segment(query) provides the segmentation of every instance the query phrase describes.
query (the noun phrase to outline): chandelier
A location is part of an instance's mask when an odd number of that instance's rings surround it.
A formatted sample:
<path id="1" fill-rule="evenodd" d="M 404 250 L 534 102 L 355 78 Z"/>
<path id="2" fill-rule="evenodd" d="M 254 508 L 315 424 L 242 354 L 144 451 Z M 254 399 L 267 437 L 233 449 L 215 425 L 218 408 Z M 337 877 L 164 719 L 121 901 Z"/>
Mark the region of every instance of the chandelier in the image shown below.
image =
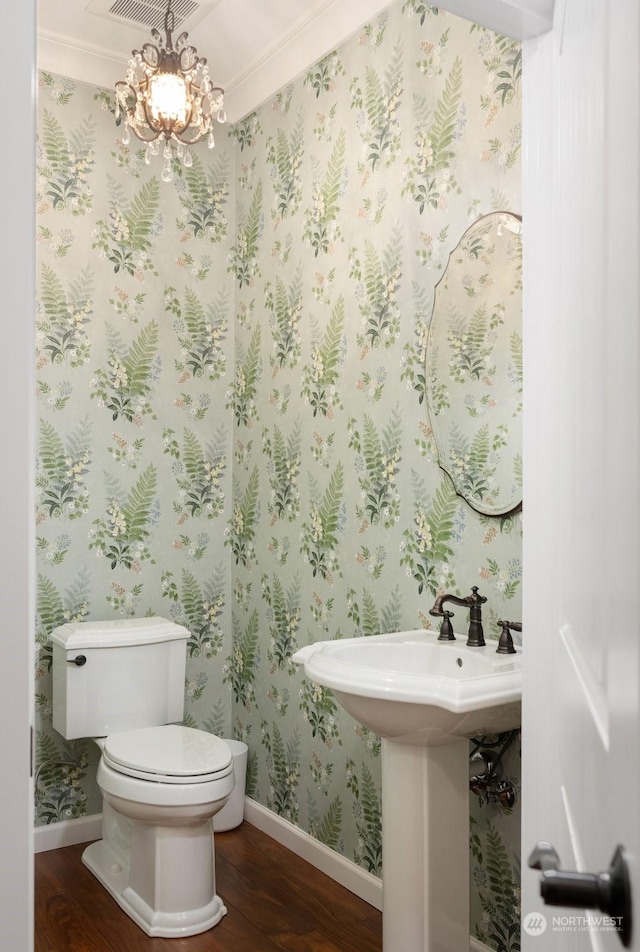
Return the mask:
<path id="1" fill-rule="evenodd" d="M 121 142 L 126 145 L 130 140 L 130 129 L 146 144 L 145 162 L 150 165 L 151 157 L 160 152 L 160 143 L 164 137 L 162 180 L 168 182 L 173 179 L 171 141 L 177 142 L 176 153 L 186 167 L 190 167 L 193 161 L 189 147 L 208 135 L 208 148 L 214 148 L 213 118 L 222 123 L 226 121 L 223 102 L 224 90 L 212 84 L 206 59 L 198 56 L 196 49 L 189 44 L 187 32 L 181 33 L 174 45 L 172 35 L 175 28 L 175 16 L 171 8 L 172 0 L 168 0 L 164 21 L 165 39 L 155 27 L 150 33 L 155 43 L 145 43 L 140 51 L 133 50 L 128 65 L 126 80 L 116 83 L 116 119 L 123 115 L 125 126 Z"/>

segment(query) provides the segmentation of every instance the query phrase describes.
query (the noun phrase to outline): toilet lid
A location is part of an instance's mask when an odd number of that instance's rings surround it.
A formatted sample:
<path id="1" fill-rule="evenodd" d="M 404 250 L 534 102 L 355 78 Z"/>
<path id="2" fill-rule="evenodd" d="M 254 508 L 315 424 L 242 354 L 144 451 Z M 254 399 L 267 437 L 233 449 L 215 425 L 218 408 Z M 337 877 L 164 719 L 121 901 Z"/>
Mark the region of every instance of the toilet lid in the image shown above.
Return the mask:
<path id="1" fill-rule="evenodd" d="M 232 765 L 232 754 L 227 744 L 216 736 L 203 731 L 175 725 L 155 727 L 119 732 L 109 735 L 104 742 L 103 757 L 106 764 L 118 772 L 150 781 L 173 783 L 191 783 L 206 782 L 228 774 Z"/>

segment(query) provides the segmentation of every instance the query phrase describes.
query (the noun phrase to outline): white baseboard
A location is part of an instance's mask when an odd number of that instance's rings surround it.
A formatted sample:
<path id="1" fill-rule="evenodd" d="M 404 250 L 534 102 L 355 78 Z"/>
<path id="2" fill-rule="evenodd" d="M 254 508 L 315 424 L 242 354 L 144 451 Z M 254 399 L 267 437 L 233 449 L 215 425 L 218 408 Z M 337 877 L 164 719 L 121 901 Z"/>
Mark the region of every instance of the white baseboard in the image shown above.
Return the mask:
<path id="1" fill-rule="evenodd" d="M 52 850 L 95 840 L 100 839 L 102 835 L 102 813 L 84 817 L 36 827 L 34 833 L 34 852 L 39 852 Z"/>
<path id="2" fill-rule="evenodd" d="M 382 910 L 382 881 L 362 868 L 257 802 L 247 797 L 245 801 L 245 820 L 264 832 L 340 884 L 377 909 Z"/>
<path id="3" fill-rule="evenodd" d="M 491 948 L 474 937 L 470 937 L 470 952 L 495 952 Z"/>

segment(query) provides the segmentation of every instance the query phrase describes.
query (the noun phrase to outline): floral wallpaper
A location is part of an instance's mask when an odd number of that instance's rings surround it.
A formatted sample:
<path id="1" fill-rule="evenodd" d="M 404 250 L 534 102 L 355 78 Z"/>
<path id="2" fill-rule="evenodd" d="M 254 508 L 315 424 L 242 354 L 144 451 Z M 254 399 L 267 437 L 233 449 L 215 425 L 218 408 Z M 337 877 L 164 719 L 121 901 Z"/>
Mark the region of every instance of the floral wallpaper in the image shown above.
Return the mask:
<path id="1" fill-rule="evenodd" d="M 295 648 L 316 640 L 430 626 L 428 610 L 440 589 L 465 594 L 475 584 L 486 597 L 485 632 L 494 634 L 498 617 L 520 618 L 521 519 L 480 516 L 459 497 L 437 462 L 425 397 L 425 357 L 434 291 L 450 253 L 472 220 L 497 209 L 520 213 L 520 49 L 515 43 L 417 0 L 400 0 L 260 109 L 217 138 L 216 151 L 194 150 L 194 168 L 178 170 L 168 186 L 135 146 L 122 146 L 111 93 L 43 73 L 40 78 L 38 168 L 38 610 L 38 821 L 43 824 L 100 810 L 91 742 L 65 743 L 51 728 L 49 631 L 64 619 L 159 613 L 179 620 L 191 630 L 186 690 L 187 723 L 248 742 L 247 794 L 378 876 L 381 871 L 380 740 L 341 711 L 329 692 L 305 680 L 290 658 Z M 500 912 L 517 923 L 517 812 L 506 818 L 494 804 L 472 805 L 473 924 L 478 936 L 502 948 L 487 926 L 497 893 L 512 889 Z M 467 618 L 459 611 L 454 627 L 464 630 Z M 513 928 L 506 949 L 519 947 Z M 518 783 L 517 758 L 509 767 Z"/>
<path id="2" fill-rule="evenodd" d="M 41 72 L 39 86 L 37 214 L 37 296 L 36 333 L 38 440 L 36 494 L 38 663 L 37 667 L 36 822 L 49 823 L 100 811 L 100 796 L 95 783 L 96 750 L 90 740 L 65 742 L 51 727 L 51 630 L 66 621 L 160 614 L 189 627 L 186 697 L 187 723 L 229 736 L 230 693 L 217 658 L 230 652 L 231 609 L 230 576 L 223 535 L 231 514 L 231 420 L 217 409 L 224 404 L 233 358 L 233 287 L 224 263 L 233 237 L 233 146 L 224 136 L 215 153 L 197 153 L 191 169 L 182 169 L 171 189 L 160 183 L 159 169 L 145 166 L 143 149 L 122 145 L 111 93 Z"/>

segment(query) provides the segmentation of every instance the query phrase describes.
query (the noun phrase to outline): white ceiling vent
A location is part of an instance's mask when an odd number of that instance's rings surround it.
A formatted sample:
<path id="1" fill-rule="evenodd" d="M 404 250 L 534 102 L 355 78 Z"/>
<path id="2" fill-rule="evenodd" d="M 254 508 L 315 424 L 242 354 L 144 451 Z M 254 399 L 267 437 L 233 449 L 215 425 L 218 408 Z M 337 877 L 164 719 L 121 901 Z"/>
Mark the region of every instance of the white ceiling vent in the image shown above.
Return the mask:
<path id="1" fill-rule="evenodd" d="M 163 31 L 167 4 L 165 0 L 88 0 L 86 7 L 87 11 L 148 33 L 153 28 Z M 175 29 L 184 28 L 189 29 L 217 5 L 218 0 L 172 0 L 172 11 L 175 16 Z"/>

